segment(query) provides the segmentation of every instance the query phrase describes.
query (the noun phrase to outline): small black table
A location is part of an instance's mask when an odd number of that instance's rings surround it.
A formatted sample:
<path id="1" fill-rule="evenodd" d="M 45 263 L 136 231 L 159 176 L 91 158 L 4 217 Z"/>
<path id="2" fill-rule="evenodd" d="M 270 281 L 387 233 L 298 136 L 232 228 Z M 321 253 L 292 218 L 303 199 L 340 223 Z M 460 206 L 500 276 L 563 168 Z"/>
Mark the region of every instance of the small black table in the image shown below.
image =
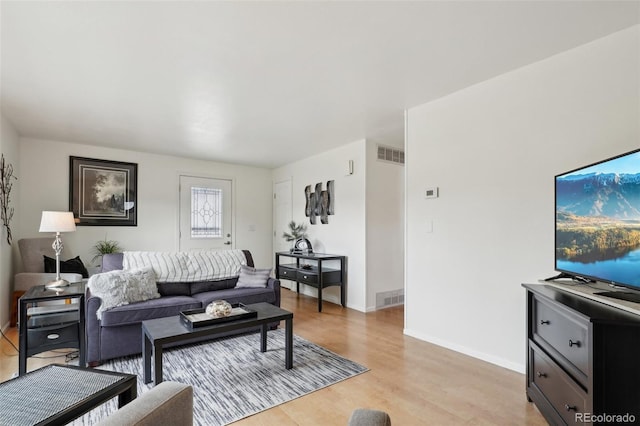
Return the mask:
<path id="1" fill-rule="evenodd" d="M 341 302 L 342 307 L 346 307 L 346 256 L 322 253 L 276 252 L 275 260 L 276 264 L 275 270 L 277 279 L 284 279 L 291 280 L 296 282 L 296 292 L 299 292 L 300 283 L 317 288 L 318 292 L 318 312 L 322 312 L 322 298 L 323 288 L 331 286 L 340 286 Z M 340 261 L 340 269 L 331 268 L 322 264 L 327 261 Z M 295 258 L 295 263 L 282 263 L 282 258 Z M 313 265 L 308 264 L 301 265 L 300 260 L 312 261 Z"/>
<path id="2" fill-rule="evenodd" d="M 267 352 L 267 332 L 269 324 L 285 320 L 285 369 L 291 369 L 293 365 L 293 313 L 267 303 L 259 303 L 246 305 L 247 308 L 257 312 L 257 317 L 236 320 L 190 330 L 182 322 L 179 316 L 166 317 L 142 321 L 142 347 L 144 370 L 144 383 L 151 383 L 151 357 L 153 352 L 154 385 L 158 385 L 163 380 L 162 361 L 163 346 L 172 343 L 181 342 L 205 336 L 213 336 L 235 330 L 248 329 L 259 326 L 261 327 L 261 352 Z"/>
<path id="3" fill-rule="evenodd" d="M 120 408 L 137 398 L 137 376 L 129 374 L 79 367 L 53 364 L 30 372 L 0 384 L 0 425 L 60 425 L 68 423 L 100 405 L 117 396 Z"/>
<path id="4" fill-rule="evenodd" d="M 63 348 L 77 348 L 79 352 L 79 366 L 86 366 L 85 339 L 85 284 L 80 282 L 56 289 L 48 289 L 44 286 L 35 286 L 28 290 L 19 300 L 19 375 L 25 374 L 27 369 L 27 358 L 38 353 Z M 79 299 L 77 304 L 51 306 L 40 308 L 32 308 L 32 311 L 43 310 L 36 315 L 27 316 L 29 304 L 34 306 L 41 301 Z"/>

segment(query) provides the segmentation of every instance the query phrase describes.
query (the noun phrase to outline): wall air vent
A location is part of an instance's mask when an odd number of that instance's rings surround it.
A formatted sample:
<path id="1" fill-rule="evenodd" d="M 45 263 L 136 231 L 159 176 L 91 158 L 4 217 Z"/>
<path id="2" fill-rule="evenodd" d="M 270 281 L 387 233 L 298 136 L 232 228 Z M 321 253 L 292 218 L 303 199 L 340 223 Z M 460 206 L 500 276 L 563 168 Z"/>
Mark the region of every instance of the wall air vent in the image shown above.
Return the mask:
<path id="1" fill-rule="evenodd" d="M 395 290 L 376 293 L 376 309 L 400 305 L 404 304 L 404 289 Z"/>
<path id="2" fill-rule="evenodd" d="M 403 165 L 405 162 L 405 155 L 404 150 L 396 148 L 389 147 L 381 145 L 377 145 L 377 160 L 384 161 Z"/>

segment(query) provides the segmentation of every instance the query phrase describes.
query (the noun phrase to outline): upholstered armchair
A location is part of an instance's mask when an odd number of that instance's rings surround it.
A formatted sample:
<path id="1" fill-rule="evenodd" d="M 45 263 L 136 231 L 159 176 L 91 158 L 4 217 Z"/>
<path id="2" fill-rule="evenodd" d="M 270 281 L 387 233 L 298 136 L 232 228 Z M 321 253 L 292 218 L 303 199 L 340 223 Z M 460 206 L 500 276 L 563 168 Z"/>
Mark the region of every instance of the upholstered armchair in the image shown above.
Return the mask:
<path id="1" fill-rule="evenodd" d="M 19 252 L 22 260 L 22 268 L 23 272 L 17 273 L 14 277 L 14 289 L 12 301 L 12 312 L 10 320 L 11 326 L 15 326 L 17 321 L 17 301 L 24 293 L 32 287 L 40 285 L 44 285 L 55 279 L 56 273 L 44 273 L 44 255 L 55 259 L 55 253 L 52 247 L 53 237 L 46 238 L 36 238 L 22 239 L 18 241 Z M 78 282 L 82 280 L 82 275 L 77 273 L 61 273 L 60 277 L 70 282 Z"/>

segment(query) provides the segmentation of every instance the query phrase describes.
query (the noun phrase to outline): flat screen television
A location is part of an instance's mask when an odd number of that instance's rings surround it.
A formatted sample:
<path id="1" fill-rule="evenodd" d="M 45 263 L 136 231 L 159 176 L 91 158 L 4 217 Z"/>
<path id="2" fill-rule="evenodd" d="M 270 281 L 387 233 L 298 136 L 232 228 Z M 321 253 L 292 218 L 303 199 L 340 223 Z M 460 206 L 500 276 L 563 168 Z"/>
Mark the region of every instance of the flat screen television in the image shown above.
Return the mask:
<path id="1" fill-rule="evenodd" d="M 563 276 L 585 281 L 598 281 L 621 287 L 617 290 L 599 293 L 604 296 L 640 302 L 640 149 L 555 176 L 555 269 Z"/>

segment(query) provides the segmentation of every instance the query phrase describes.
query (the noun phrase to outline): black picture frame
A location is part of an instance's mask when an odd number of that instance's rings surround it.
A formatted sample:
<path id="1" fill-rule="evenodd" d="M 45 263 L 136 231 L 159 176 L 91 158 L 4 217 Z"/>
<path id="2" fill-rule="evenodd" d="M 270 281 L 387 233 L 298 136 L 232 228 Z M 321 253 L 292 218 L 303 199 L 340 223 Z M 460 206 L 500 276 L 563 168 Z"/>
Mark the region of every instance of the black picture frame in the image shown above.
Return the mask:
<path id="1" fill-rule="evenodd" d="M 137 226 L 137 164 L 133 163 L 113 161 L 81 157 L 70 156 L 69 210 L 73 212 L 77 225 L 84 226 Z"/>

